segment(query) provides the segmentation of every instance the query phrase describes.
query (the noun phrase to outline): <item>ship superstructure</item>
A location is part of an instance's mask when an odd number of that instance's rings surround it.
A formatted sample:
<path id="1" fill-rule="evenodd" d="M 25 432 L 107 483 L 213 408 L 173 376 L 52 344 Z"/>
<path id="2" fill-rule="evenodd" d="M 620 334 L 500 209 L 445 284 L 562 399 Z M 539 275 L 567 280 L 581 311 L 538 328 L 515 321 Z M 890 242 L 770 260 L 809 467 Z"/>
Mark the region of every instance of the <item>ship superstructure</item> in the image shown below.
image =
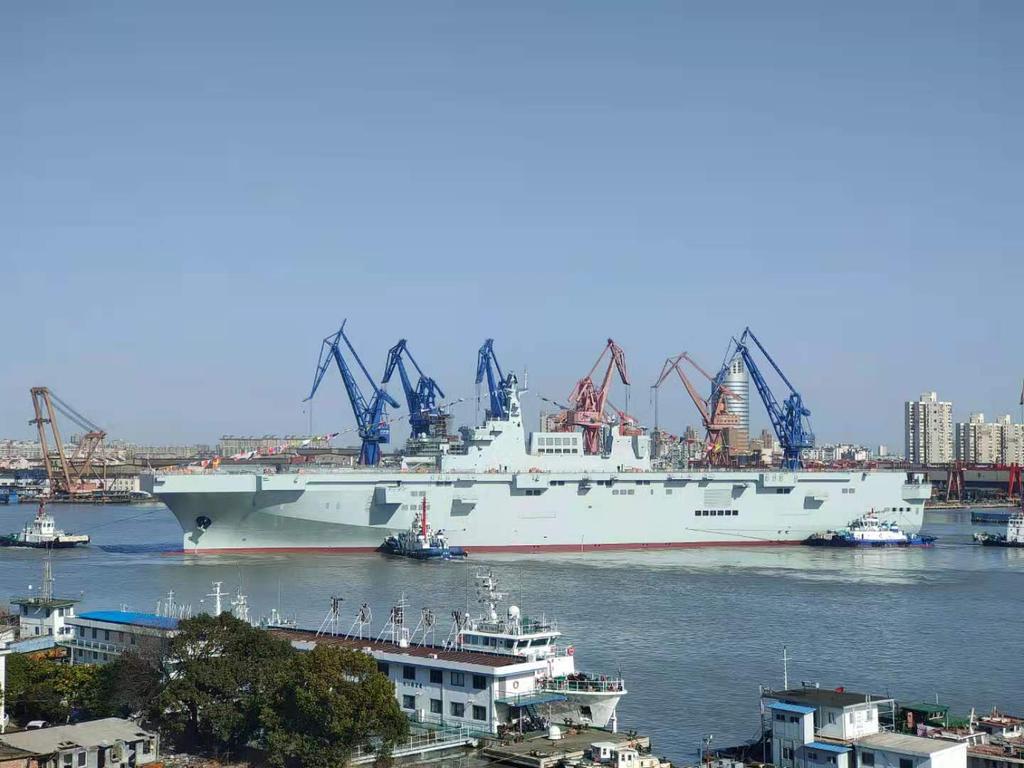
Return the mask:
<path id="1" fill-rule="evenodd" d="M 503 407 L 497 415 L 489 411 L 482 426 L 463 430 L 464 450 L 435 457 L 428 470 L 414 462 L 395 470 L 374 468 L 276 473 L 217 471 L 167 473 L 152 477 L 153 492 L 170 507 L 184 530 L 183 546 L 188 553 L 227 550 L 291 550 L 374 551 L 386 537 L 409 529 L 426 498 L 431 520 L 470 551 L 573 551 L 723 545 L 728 546 L 798 543 L 816 531 L 838 529 L 872 509 L 909 532 L 919 531 L 930 486 L 921 474 L 862 470 L 839 471 L 711 469 L 671 472 L 652 469 L 649 436 L 617 425 L 605 430 L 598 454 L 585 453 L 582 432 L 524 432 L 517 380 L 509 373 L 503 386 Z"/>

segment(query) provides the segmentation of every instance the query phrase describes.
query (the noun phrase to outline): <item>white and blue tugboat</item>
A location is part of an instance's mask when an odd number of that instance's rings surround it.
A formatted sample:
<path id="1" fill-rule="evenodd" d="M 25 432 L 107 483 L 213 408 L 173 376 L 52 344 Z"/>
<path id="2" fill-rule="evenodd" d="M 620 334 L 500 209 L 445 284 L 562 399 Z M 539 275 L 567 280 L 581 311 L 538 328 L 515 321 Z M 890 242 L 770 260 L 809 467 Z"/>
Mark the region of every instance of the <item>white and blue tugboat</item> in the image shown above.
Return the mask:
<path id="1" fill-rule="evenodd" d="M 1008 519 L 1006 532 L 1004 534 L 974 533 L 974 540 L 984 546 L 1012 548 L 1024 548 L 1024 506 L 1019 510 L 1014 511 Z"/>
<path id="2" fill-rule="evenodd" d="M 424 495 L 420 513 L 415 516 L 408 530 L 386 538 L 381 548 L 384 553 L 424 560 L 437 559 L 445 560 L 460 559 L 467 557 L 468 553 L 462 546 L 450 546 L 443 530 L 432 531 L 427 519 L 427 501 Z"/>
<path id="3" fill-rule="evenodd" d="M 847 528 L 837 531 L 828 531 L 823 534 L 813 534 L 802 543 L 812 546 L 874 548 L 901 547 L 928 547 L 934 544 L 936 537 L 916 533 L 908 534 L 894 522 L 881 521 L 875 512 L 872 511 L 851 522 Z"/>

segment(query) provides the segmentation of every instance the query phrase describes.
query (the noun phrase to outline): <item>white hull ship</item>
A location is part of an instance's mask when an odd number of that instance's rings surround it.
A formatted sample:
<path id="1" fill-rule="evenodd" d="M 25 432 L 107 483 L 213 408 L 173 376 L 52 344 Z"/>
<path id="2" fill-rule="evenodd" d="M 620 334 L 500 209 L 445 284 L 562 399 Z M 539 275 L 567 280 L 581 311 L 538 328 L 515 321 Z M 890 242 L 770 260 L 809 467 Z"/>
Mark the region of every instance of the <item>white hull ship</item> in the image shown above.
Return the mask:
<path id="1" fill-rule="evenodd" d="M 442 454 L 428 472 L 418 463 L 403 471 L 366 468 L 325 472 L 256 473 L 225 470 L 161 474 L 150 478 L 153 493 L 169 506 L 184 530 L 183 547 L 187 552 L 314 550 L 360 552 L 376 551 L 385 538 L 409 529 L 426 498 L 431 520 L 444 528 L 453 540 L 474 553 L 504 551 L 527 552 L 784 544 L 798 544 L 816 531 L 839 528 L 872 509 L 897 522 L 908 533 L 918 532 L 931 488 L 921 475 L 880 471 L 701 470 L 674 472 L 654 471 L 650 461 L 650 437 L 610 430 L 598 455 L 584 454 L 582 434 L 570 432 L 524 432 L 517 391 L 512 386 L 507 419 L 487 418 L 483 426 L 466 431 L 466 452 Z"/>

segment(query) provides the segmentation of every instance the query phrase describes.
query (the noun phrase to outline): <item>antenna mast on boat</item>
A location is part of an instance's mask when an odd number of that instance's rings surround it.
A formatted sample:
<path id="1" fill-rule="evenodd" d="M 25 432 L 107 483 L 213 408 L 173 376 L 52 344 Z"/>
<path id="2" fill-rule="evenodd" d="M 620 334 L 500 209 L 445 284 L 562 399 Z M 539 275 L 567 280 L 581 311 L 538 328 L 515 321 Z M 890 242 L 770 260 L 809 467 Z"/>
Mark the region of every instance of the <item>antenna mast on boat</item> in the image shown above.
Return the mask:
<path id="1" fill-rule="evenodd" d="M 205 596 L 208 597 L 214 598 L 214 617 L 219 616 L 222 612 L 222 599 L 226 594 L 221 589 L 223 582 L 217 581 L 212 583 L 213 587 L 213 591 Z"/>
<path id="2" fill-rule="evenodd" d="M 788 663 L 789 661 L 787 648 L 784 644 L 783 651 L 784 682 L 784 690 L 789 690 L 788 677 Z"/>

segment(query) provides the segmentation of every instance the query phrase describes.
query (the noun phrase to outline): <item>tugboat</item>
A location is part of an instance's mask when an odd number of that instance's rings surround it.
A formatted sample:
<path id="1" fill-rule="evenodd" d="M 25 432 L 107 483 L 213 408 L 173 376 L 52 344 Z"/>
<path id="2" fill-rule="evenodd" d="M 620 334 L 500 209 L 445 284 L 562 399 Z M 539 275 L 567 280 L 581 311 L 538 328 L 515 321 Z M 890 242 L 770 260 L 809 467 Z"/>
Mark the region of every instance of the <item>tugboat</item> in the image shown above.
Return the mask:
<path id="1" fill-rule="evenodd" d="M 1011 515 L 1007 522 L 1006 534 L 974 533 L 974 540 L 984 546 L 989 546 L 1009 548 L 1024 548 L 1024 506 Z"/>
<path id="2" fill-rule="evenodd" d="M 907 534 L 894 522 L 881 521 L 873 510 L 851 522 L 847 528 L 839 531 L 828 531 L 823 534 L 813 534 L 802 543 L 811 546 L 876 548 L 897 547 L 928 547 L 934 544 L 936 537 L 918 534 Z"/>
<path id="3" fill-rule="evenodd" d="M 39 507 L 34 519 L 25 525 L 21 532 L 0 537 L 0 546 L 43 548 L 68 548 L 89 543 L 90 537 L 84 534 L 70 534 L 56 528 L 54 518 L 46 512 L 44 502 L 40 501 Z"/>
<path id="4" fill-rule="evenodd" d="M 422 560 L 435 559 L 448 560 L 465 558 L 469 555 L 463 547 L 450 546 L 443 530 L 433 531 L 427 520 L 427 503 L 424 495 L 420 513 L 415 517 L 409 529 L 396 535 L 388 536 L 382 545 L 381 550 L 388 554 L 408 557 Z"/>

